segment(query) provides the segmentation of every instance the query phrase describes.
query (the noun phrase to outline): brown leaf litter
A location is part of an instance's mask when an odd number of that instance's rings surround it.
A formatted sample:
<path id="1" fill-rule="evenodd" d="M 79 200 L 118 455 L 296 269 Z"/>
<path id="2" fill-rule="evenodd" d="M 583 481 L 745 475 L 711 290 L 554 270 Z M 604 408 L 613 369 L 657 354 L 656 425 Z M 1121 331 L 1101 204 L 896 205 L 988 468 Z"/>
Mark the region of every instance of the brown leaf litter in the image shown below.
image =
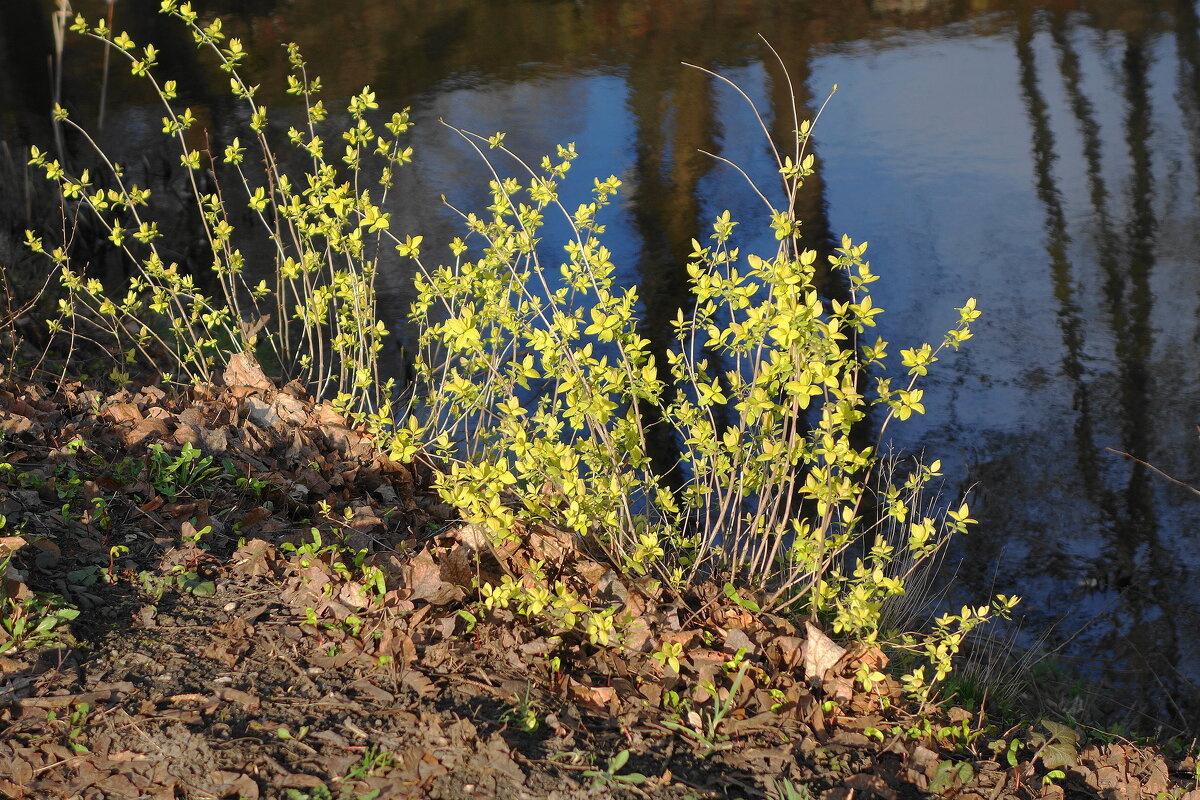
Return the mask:
<path id="1" fill-rule="evenodd" d="M 859 692 L 851 679 L 860 662 L 882 668 L 881 652 L 847 650 L 814 626 L 741 609 L 712 584 L 679 598 L 619 575 L 572 535 L 538 526 L 523 528 L 518 543 L 498 547 L 476 526 L 456 525 L 431 491 L 432 466 L 393 463 L 328 404 L 314 404 L 293 384 L 278 390 L 251 360 L 234 358 L 221 384 L 171 394 L 155 387 L 106 394 L 80 385 L 0 385 L 1 513 L 8 518 L 0 553 L 16 553 L 4 581 L 16 602 L 38 591 L 59 594 L 82 612 L 70 626 L 70 640 L 0 657 L 0 798 L 576 798 L 625 795 L 674 798 L 787 797 L 785 781 L 802 797 L 896 799 L 937 794 L 969 800 L 1057 797 L 1200 799 L 1189 776 L 1155 752 L 1119 743 L 1085 747 L 1057 784 L 1043 785 L 1040 763 L 999 764 L 985 747 L 955 749 L 935 732 L 966 712 L 931 712 L 934 724 L 921 734 L 891 678 Z M 484 610 L 477 585 L 523 572 L 534 561 L 594 607 L 613 607 L 625 635 L 608 648 L 505 609 Z M 192 447 L 217 471 L 194 483 L 155 475 L 154 444 L 171 460 Z M 678 670 L 651 655 L 665 642 L 683 645 Z M 606 776 L 603 765 L 620 750 L 631 754 L 622 772 Z M 372 568 L 383 581 L 363 585 Z"/>

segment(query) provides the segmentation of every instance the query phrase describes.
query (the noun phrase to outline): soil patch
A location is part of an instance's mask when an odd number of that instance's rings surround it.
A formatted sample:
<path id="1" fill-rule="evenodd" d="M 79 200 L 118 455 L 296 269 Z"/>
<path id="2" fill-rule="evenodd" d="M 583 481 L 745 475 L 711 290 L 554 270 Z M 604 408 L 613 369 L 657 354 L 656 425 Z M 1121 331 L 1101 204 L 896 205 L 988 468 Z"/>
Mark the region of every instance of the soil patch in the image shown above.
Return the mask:
<path id="1" fill-rule="evenodd" d="M 616 572 L 584 541 L 561 531 L 529 525 L 513 542 L 495 543 L 485 530 L 459 523 L 431 489 L 433 466 L 391 462 L 329 406 L 314 404 L 294 385 L 277 389 L 249 361 L 235 360 L 221 384 L 172 393 L 154 387 L 106 394 L 78 385 L 0 384 L 0 515 L 0 561 L 11 555 L 3 593 L 8 623 L 0 644 L 0 798 L 505 798 L 664 797 L 883 798 L 1182 797 L 1195 800 L 1195 766 L 1119 741 L 1088 743 L 1068 726 L 1043 727 L 1041 738 L 989 728 L 987 720 L 955 708 L 913 713 L 890 676 L 863 692 L 853 677 L 861 664 L 888 671 L 879 649 L 844 649 L 811 625 L 749 610 L 753 601 L 705 584 L 680 597 Z M 585 615 L 613 621 L 611 632 L 571 624 Z M 556 613 L 531 613 L 529 597 Z"/>

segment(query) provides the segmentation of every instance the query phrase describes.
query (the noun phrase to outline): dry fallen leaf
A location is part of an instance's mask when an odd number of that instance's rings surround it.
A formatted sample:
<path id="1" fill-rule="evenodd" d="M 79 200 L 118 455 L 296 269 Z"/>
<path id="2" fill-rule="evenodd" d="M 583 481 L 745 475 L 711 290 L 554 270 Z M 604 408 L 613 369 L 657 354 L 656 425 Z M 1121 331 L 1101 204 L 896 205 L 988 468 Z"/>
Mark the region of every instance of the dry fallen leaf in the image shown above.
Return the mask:
<path id="1" fill-rule="evenodd" d="M 885 800 L 896 800 L 898 794 L 890 788 L 884 779 L 878 775 L 864 772 L 846 778 L 843 785 L 866 797 L 879 797 Z"/>
<path id="2" fill-rule="evenodd" d="M 436 693 L 436 688 L 434 684 L 427 676 L 420 672 L 415 670 L 406 670 L 402 677 L 402 682 L 422 697 L 429 697 Z"/>
<path id="3" fill-rule="evenodd" d="M 343 603 L 355 609 L 364 609 L 371 603 L 363 586 L 357 582 L 351 581 L 347 581 L 341 585 L 338 594 L 338 599 Z"/>
<path id="4" fill-rule="evenodd" d="M 236 550 L 231 559 L 237 573 L 251 576 L 270 575 L 275 573 L 278 567 L 279 557 L 275 547 L 267 541 L 255 538 Z"/>
<path id="5" fill-rule="evenodd" d="M 247 387 L 263 391 L 270 390 L 273 386 L 255 359 L 250 355 L 243 353 L 232 355 L 223 376 L 224 383 L 230 388 Z"/>
<path id="6" fill-rule="evenodd" d="M 251 776 L 246 774 L 242 774 L 229 785 L 230 789 L 230 794 L 239 798 L 239 800 L 257 800 L 260 796 L 259 786 Z"/>
<path id="7" fill-rule="evenodd" d="M 802 665 L 804 661 L 804 640 L 793 636 L 776 636 L 768 642 L 766 650 L 769 661 L 778 667 L 788 669 L 794 669 Z"/>
<path id="8" fill-rule="evenodd" d="M 441 567 L 435 563 L 430 553 L 426 550 L 413 557 L 403 569 L 404 585 L 411 590 L 410 600 L 424 600 L 433 604 L 443 604 L 461 596 L 461 589 L 441 579 Z"/>
<path id="9" fill-rule="evenodd" d="M 259 698 L 253 694 L 229 687 L 218 687 L 216 690 L 217 697 L 222 701 L 235 703 L 248 711 L 255 711 L 261 706 L 261 702 Z"/>
<path id="10" fill-rule="evenodd" d="M 143 443 L 148 439 L 158 439 L 165 438 L 169 432 L 169 426 L 161 419 L 141 419 L 136 422 L 131 429 L 124 432 L 124 438 L 127 445 L 132 446 Z"/>
<path id="11" fill-rule="evenodd" d="M 9 762 L 9 766 L 12 772 L 11 776 L 17 785 L 25 785 L 32 781 L 35 773 L 32 765 L 25 758 L 15 758 Z"/>
<path id="12" fill-rule="evenodd" d="M 25 538 L 21 536 L 9 536 L 5 537 L 0 537 L 0 559 L 14 553 L 26 544 Z"/>
<path id="13" fill-rule="evenodd" d="M 817 682 L 821 681 L 826 671 L 836 664 L 845 654 L 846 650 L 835 643 L 809 621 L 805 623 L 807 641 L 804 650 L 804 664 L 805 678 L 810 681 Z"/>
<path id="14" fill-rule="evenodd" d="M 571 697 L 577 701 L 597 711 L 608 711 L 615 698 L 615 690 L 611 687 L 594 687 L 583 684 L 573 678 L 569 678 L 568 687 Z"/>
<path id="15" fill-rule="evenodd" d="M 144 418 L 138 406 L 128 403 L 120 403 L 108 406 L 105 413 L 115 422 L 135 422 Z"/>

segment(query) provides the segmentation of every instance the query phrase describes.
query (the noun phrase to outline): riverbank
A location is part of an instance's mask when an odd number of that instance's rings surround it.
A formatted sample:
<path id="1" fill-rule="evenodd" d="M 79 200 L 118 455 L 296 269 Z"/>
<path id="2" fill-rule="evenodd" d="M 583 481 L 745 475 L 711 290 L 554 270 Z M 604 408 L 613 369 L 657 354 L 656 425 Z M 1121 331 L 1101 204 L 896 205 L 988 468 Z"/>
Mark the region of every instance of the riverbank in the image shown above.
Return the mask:
<path id="1" fill-rule="evenodd" d="M 519 543 L 494 548 L 476 529 L 461 525 L 431 491 L 432 467 L 390 461 L 328 406 L 314 404 L 295 386 L 277 388 L 248 362 L 237 358 L 218 384 L 173 393 L 157 387 L 103 392 L 91 385 L 4 381 L 0 394 L 0 512 L 7 519 L 0 544 L 10 556 L 0 686 L 0 759 L 13 768 L 0 783 L 2 797 L 364 798 L 369 797 L 887 797 L 1195 797 L 1195 765 L 1117 741 L 1089 742 L 1052 721 L 1005 731 L 962 709 L 909 708 L 880 651 L 834 643 L 816 628 L 748 609 L 749 601 L 707 584 L 674 598 L 614 572 L 577 538 L 546 528 L 522 529 Z M 477 587 L 515 574 L 530 593 L 539 574 L 571 586 L 585 605 L 624 618 L 623 635 L 604 644 L 550 628 L 482 595 Z M 868 692 L 853 678 L 863 663 L 879 674 Z"/>

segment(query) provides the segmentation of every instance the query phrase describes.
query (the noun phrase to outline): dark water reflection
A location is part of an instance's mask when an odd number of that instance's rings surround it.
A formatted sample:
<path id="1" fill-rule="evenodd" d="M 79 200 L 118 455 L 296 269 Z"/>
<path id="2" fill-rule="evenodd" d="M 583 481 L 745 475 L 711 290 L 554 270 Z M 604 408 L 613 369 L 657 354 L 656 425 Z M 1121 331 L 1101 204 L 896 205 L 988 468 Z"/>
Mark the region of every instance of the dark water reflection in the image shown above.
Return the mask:
<path id="1" fill-rule="evenodd" d="M 198 2 L 245 38 L 264 82 L 285 72 L 280 41 L 300 41 L 329 98 L 344 97 L 368 82 L 386 102 L 415 107 L 417 165 L 404 176 L 397 227 L 439 242 L 456 232 L 437 195 L 468 206 L 481 204 L 479 165 L 435 120 L 484 132 L 507 130 L 508 142 L 533 158 L 569 140 L 583 153 L 573 175 L 619 175 L 628 189 L 609 223 L 609 242 L 624 277 L 645 287 L 649 334 L 661 330 L 685 291 L 685 257 L 709 218 L 727 208 L 747 224 L 758 220 L 759 202 L 738 175 L 696 152 L 701 148 L 731 158 L 768 183 L 771 165 L 751 117 L 727 87 L 679 64 L 682 59 L 723 71 L 760 103 L 777 138 L 791 129 L 788 89 L 756 36 L 767 34 L 788 65 L 804 115 L 811 115 L 834 82 L 842 87 L 816 130 L 820 174 L 799 200 L 811 245 L 824 249 L 843 233 L 871 240 L 883 334 L 894 348 L 940 337 L 964 297 L 977 296 L 986 313 L 974 340 L 927 383 L 926 418 L 896 429 L 897 445 L 942 458 L 949 476 L 976 484 L 980 529 L 962 544 L 958 591 L 963 599 L 1000 591 L 1024 594 L 1031 629 L 1057 621 L 1055 637 L 1080 667 L 1127 681 L 1130 706 L 1151 708 L 1180 727 L 1195 718 L 1200 674 L 1200 554 L 1193 531 L 1200 499 L 1107 448 L 1128 452 L 1184 480 L 1200 482 L 1198 328 L 1200 297 L 1200 23 L 1193 0 L 1080 2 L 922 1 L 811 3 L 790 1 L 484 0 L 291 2 Z M 37 0 L 5 0 L 0 10 L 0 131 L 11 144 L 32 136 L 50 142 L 36 112 L 45 99 L 48 29 Z M 152 3 L 120 0 L 116 27 L 184 46 L 164 52 L 164 71 L 194 83 L 189 101 L 219 141 L 229 139 L 241 112 L 219 94 L 220 74 L 196 61 L 178 31 L 163 32 Z M 159 113 L 135 85 L 114 74 L 103 135 L 113 145 L 146 149 L 158 140 Z M 66 63 L 66 96 L 84 121 L 98 118 L 98 63 L 78 42 Z M 409 295 L 409 277 L 398 264 L 385 278 L 389 304 L 399 309 Z M 590 180 L 571 190 L 581 199 Z"/>

